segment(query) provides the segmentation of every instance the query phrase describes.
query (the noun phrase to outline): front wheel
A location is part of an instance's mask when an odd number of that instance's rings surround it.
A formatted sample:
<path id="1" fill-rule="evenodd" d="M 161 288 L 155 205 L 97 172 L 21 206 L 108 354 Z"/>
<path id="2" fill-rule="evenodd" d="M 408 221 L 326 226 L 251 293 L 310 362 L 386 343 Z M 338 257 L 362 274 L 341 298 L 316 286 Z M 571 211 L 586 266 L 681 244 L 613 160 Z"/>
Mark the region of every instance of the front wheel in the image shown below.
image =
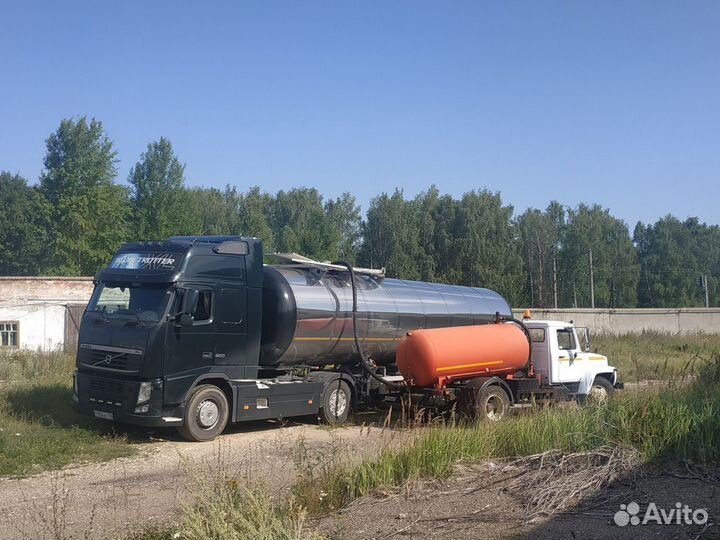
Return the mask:
<path id="1" fill-rule="evenodd" d="M 352 394 L 349 385 L 344 381 L 339 379 L 333 381 L 328 384 L 324 392 L 323 401 L 320 411 L 320 419 L 327 424 L 339 424 L 343 423 L 347 420 L 350 410 Z"/>
<path id="2" fill-rule="evenodd" d="M 186 407 L 183 425 L 177 428 L 182 437 L 190 441 L 198 442 L 209 441 L 213 439 L 223 431 L 229 418 L 229 406 L 227 397 L 221 389 L 213 385 L 201 385 L 195 389 Z"/>
<path id="3" fill-rule="evenodd" d="M 578 402 L 583 405 L 599 405 L 607 402 L 614 393 L 614 387 L 606 377 L 596 376 L 589 390 L 587 395 L 578 396 Z"/>

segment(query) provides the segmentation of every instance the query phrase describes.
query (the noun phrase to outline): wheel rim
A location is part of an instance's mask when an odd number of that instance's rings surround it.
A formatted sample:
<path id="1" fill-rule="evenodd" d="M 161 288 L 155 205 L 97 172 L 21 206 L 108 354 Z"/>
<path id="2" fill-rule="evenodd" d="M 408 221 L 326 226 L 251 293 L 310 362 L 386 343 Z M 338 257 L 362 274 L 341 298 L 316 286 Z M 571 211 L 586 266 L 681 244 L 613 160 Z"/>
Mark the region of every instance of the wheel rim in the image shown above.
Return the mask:
<path id="1" fill-rule="evenodd" d="M 590 394 L 589 395 L 590 399 L 593 403 L 600 404 L 606 402 L 608 398 L 608 393 L 607 389 L 602 386 L 598 385 L 593 385 L 590 390 Z"/>
<path id="2" fill-rule="evenodd" d="M 219 417 L 219 406 L 212 400 L 208 399 L 203 401 L 198 405 L 197 412 L 197 422 L 199 426 L 205 429 L 209 429 L 213 427 L 217 424 Z"/>
<path id="3" fill-rule="evenodd" d="M 344 391 L 339 389 L 335 389 L 330 393 L 329 400 L 329 410 L 332 416 L 339 417 L 343 415 L 347 407 L 347 397 Z"/>
<path id="4" fill-rule="evenodd" d="M 488 419 L 493 421 L 498 420 L 503 416 L 504 412 L 504 405 L 501 398 L 492 394 L 488 398 L 485 404 L 485 415 Z"/>

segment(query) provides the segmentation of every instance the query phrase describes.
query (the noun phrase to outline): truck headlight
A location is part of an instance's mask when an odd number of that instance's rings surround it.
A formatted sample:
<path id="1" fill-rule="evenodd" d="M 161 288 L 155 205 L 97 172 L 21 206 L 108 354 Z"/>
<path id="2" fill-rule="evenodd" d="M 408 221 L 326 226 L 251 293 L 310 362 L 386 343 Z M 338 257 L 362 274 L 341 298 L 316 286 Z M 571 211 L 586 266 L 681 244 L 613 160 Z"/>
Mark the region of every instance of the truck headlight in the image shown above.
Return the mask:
<path id="1" fill-rule="evenodd" d="M 142 404 L 147 402 L 150 400 L 152 389 L 152 382 L 141 382 L 139 387 L 138 396 L 136 404 Z"/>

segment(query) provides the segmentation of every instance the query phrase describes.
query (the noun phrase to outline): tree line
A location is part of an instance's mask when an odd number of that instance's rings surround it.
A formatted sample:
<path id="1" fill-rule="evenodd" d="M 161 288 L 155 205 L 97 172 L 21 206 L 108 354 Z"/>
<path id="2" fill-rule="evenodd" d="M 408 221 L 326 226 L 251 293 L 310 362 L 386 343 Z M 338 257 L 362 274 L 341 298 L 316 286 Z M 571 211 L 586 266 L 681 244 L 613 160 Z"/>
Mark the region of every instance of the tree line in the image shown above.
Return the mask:
<path id="1" fill-rule="evenodd" d="M 295 252 L 320 260 L 345 260 L 361 266 L 385 267 L 391 277 L 487 287 L 502 293 L 513 306 L 556 307 L 679 307 L 704 305 L 706 293 L 711 306 L 720 304 L 720 226 L 701 223 L 695 217 L 682 221 L 668 214 L 653 224 L 638 223 L 632 233 L 625 223 L 600 206 L 580 204 L 573 208 L 553 201 L 543 210 L 531 208 L 519 215 L 495 192 L 480 188 L 456 198 L 433 186 L 411 199 L 400 190 L 374 196 L 364 217 L 353 195 L 348 192 L 337 198 L 325 198 L 317 189 L 305 187 L 269 193 L 256 186 L 243 191 L 232 185 L 222 189 L 186 187 L 185 168 L 165 137 L 150 143 L 130 171 L 126 185 L 117 182 L 117 152 L 99 120 L 82 118 L 64 120 L 47 139 L 43 170 L 36 185 L 16 173 L 0 172 L 0 275 L 92 275 L 107 263 L 118 246 L 126 241 L 160 239 L 175 235 L 241 235 L 262 237 L 267 252 Z"/>

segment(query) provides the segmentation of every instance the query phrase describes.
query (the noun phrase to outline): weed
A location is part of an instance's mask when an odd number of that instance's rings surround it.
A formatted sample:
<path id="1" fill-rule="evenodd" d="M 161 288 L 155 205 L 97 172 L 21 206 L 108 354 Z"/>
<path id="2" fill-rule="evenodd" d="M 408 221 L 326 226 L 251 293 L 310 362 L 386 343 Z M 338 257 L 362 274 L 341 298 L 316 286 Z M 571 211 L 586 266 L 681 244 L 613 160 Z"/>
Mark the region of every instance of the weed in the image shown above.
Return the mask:
<path id="1" fill-rule="evenodd" d="M 125 438 L 112 434 L 112 426 L 75 413 L 72 409 L 72 381 L 73 359 L 70 355 L 59 353 L 40 354 L 23 351 L 0 356 L 0 475 L 24 475 L 83 461 L 106 460 L 131 454 L 132 449 Z"/>

